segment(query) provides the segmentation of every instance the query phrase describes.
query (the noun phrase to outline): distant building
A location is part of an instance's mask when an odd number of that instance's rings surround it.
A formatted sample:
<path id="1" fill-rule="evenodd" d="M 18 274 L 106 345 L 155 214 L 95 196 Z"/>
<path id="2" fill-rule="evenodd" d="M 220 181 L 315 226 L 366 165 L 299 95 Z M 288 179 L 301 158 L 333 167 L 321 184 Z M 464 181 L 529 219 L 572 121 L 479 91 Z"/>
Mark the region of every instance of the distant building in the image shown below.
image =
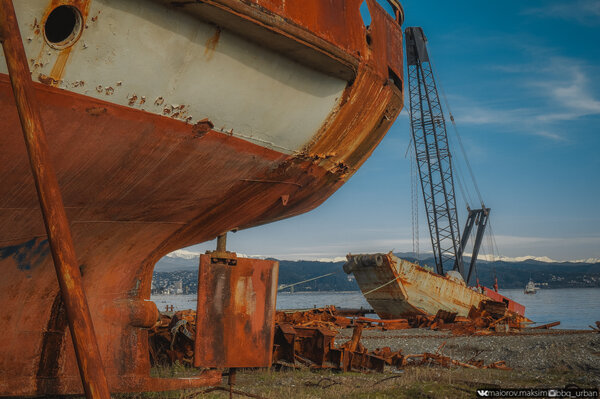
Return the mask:
<path id="1" fill-rule="evenodd" d="M 174 293 L 177 294 L 183 294 L 183 282 L 180 278 L 180 280 L 174 282 Z"/>

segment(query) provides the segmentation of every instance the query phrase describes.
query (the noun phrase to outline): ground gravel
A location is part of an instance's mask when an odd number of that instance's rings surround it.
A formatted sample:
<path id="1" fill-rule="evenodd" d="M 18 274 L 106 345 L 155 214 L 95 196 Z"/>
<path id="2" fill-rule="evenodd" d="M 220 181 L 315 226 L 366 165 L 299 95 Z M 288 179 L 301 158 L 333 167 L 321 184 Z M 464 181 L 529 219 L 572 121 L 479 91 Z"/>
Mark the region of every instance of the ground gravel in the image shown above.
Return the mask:
<path id="1" fill-rule="evenodd" d="M 393 351 L 402 350 L 402 354 L 418 354 L 426 352 L 436 352 L 443 343 L 441 353 L 459 361 L 482 360 L 487 364 L 498 361 L 505 361 L 508 366 L 516 370 L 537 371 L 559 371 L 584 373 L 596 376 L 595 380 L 600 381 L 600 333 L 563 330 L 553 330 L 546 332 L 531 332 L 512 335 L 454 336 L 449 331 L 434 331 L 426 329 L 410 329 L 393 331 L 369 330 L 363 331 L 361 343 L 370 350 L 389 346 Z M 336 339 L 336 343 L 343 343 L 351 337 L 352 329 L 341 330 Z"/>

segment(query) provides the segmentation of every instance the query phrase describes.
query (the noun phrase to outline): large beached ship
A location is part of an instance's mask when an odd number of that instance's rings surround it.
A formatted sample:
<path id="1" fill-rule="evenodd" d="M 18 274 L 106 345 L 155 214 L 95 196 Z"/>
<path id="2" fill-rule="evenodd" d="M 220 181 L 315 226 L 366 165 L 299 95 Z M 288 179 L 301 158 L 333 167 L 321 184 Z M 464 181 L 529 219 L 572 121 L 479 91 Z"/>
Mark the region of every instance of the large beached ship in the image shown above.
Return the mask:
<path id="1" fill-rule="evenodd" d="M 403 107 L 402 9 L 396 1 L 389 1 L 387 12 L 376 0 L 204 0 L 189 1 L 137 0 L 18 0 L 14 5 L 48 141 L 50 157 L 58 178 L 100 350 L 111 391 L 160 390 L 194 386 L 193 380 L 160 381 L 149 376 L 147 329 L 157 321 L 156 305 L 149 300 L 154 263 L 171 251 L 208 240 L 230 230 L 243 229 L 297 215 L 315 208 L 346 182 L 374 150 Z M 0 62 L 0 292 L 2 331 L 0 343 L 0 396 L 79 393 L 83 392 L 66 319 L 4 58 Z"/>
<path id="2" fill-rule="evenodd" d="M 363 294 L 376 313 L 383 319 L 396 319 L 419 315 L 436 315 L 440 310 L 464 317 L 468 316 L 471 309 L 479 307 L 482 301 L 492 301 L 504 303 L 508 311 L 523 317 L 525 313 L 525 307 L 493 290 L 486 287 L 468 287 L 458 271 L 450 270 L 444 275 L 440 275 L 417 264 L 397 257 L 391 252 L 387 254 L 348 255 L 344 268 L 344 272 L 353 274 Z"/>

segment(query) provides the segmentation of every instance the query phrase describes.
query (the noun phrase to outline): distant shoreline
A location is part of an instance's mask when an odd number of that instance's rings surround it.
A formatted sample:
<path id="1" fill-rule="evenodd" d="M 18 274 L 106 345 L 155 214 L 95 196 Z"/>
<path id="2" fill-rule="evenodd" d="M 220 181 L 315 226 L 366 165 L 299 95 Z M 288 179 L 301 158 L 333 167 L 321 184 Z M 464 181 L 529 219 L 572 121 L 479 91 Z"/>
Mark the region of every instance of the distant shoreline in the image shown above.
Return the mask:
<path id="1" fill-rule="evenodd" d="M 333 293 L 338 294 L 358 294 L 363 293 L 359 290 L 353 291 L 343 291 L 325 290 L 323 291 L 296 291 L 292 293 L 288 291 L 278 292 L 278 294 L 289 294 L 293 295 L 302 294 L 329 294 Z M 552 288 L 548 287 L 548 288 L 539 289 L 538 291 L 562 290 L 581 289 L 600 289 L 600 287 L 556 287 Z M 151 296 L 178 296 L 193 295 L 197 295 L 195 292 L 190 294 L 151 294 Z M 500 291 L 515 290 L 524 291 L 524 288 L 500 288 Z"/>

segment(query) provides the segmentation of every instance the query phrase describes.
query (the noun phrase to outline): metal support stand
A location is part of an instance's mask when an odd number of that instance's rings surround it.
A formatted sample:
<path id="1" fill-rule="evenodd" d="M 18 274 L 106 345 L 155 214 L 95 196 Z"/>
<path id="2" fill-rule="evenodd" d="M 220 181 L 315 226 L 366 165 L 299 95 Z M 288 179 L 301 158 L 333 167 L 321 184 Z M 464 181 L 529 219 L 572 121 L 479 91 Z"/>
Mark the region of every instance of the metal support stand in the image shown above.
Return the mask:
<path id="1" fill-rule="evenodd" d="M 237 255 L 233 252 L 229 252 L 226 250 L 227 240 L 227 231 L 217 237 L 217 243 L 215 251 L 207 251 L 206 253 L 211 255 L 212 263 L 219 264 L 226 264 L 234 267 L 237 263 Z"/>
<path id="2" fill-rule="evenodd" d="M 227 233 L 223 233 L 217 237 L 217 246 L 216 251 L 221 252 L 226 252 Z"/>
<path id="3" fill-rule="evenodd" d="M 228 388 L 221 386 L 213 387 L 203 391 L 198 392 L 203 395 L 209 393 L 218 391 L 229 392 L 229 398 L 232 399 L 234 394 L 241 396 L 246 397 L 257 399 L 267 399 L 258 395 L 240 391 L 234 389 L 237 368 L 230 368 L 228 374 Z"/>
<path id="4" fill-rule="evenodd" d="M 0 0 L 0 35 L 12 86 L 33 174 L 63 301 L 65 307 L 83 386 L 87 398 L 110 399 L 110 394 L 98 347 L 86 298 L 83 290 L 81 276 L 74 250 L 70 228 L 64 208 L 56 176 L 48 153 L 46 137 L 42 124 L 38 105 L 33 88 L 30 72 L 12 0 Z"/>
<path id="5" fill-rule="evenodd" d="M 234 390 L 233 388 L 235 384 L 236 375 L 237 369 L 235 368 L 230 368 L 228 377 L 229 393 L 229 398 L 232 399 Z"/>

